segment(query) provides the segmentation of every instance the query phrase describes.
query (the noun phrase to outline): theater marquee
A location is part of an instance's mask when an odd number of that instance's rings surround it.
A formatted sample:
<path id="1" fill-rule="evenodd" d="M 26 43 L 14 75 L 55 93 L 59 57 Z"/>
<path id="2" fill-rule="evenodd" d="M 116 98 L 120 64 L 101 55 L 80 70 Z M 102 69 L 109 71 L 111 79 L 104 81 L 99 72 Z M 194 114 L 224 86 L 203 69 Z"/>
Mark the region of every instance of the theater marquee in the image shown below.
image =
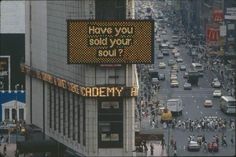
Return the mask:
<path id="1" fill-rule="evenodd" d="M 136 87 L 113 86 L 88 86 L 86 87 L 69 81 L 53 75 L 39 70 L 33 69 L 26 65 L 22 64 L 21 67 L 21 71 L 33 77 L 44 81 L 48 83 L 67 90 L 71 92 L 82 96 L 89 97 L 134 97 L 138 96 L 138 88 Z"/>
<path id="2" fill-rule="evenodd" d="M 93 64 L 134 64 L 143 63 L 149 64 L 153 63 L 154 41 L 153 31 L 154 29 L 154 24 L 153 20 L 132 20 L 114 21 L 110 21 L 102 20 L 104 21 L 92 20 L 67 20 L 68 37 L 67 46 L 68 64 L 82 64 L 86 63 Z"/>

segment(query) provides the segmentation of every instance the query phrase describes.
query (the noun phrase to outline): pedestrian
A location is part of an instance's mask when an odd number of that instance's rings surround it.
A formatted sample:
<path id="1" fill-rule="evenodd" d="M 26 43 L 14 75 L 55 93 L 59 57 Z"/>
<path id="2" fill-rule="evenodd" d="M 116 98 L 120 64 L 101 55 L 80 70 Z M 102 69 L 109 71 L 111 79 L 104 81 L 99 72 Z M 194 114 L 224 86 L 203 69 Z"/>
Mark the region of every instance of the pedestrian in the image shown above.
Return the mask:
<path id="1" fill-rule="evenodd" d="M 8 143 L 9 142 L 9 138 L 7 137 L 6 139 L 6 143 Z"/>
<path id="2" fill-rule="evenodd" d="M 4 147 L 3 152 L 6 157 L 6 153 L 7 149 L 5 144 Z"/>
<path id="3" fill-rule="evenodd" d="M 222 147 L 224 144 L 227 148 L 226 136 L 224 136 L 222 142 Z"/>
<path id="4" fill-rule="evenodd" d="M 218 146 L 219 143 L 219 138 L 216 134 L 216 136 L 215 140 Z"/>
<path id="5" fill-rule="evenodd" d="M 153 155 L 154 149 L 154 147 L 152 143 L 150 145 L 151 155 Z"/>
<path id="6" fill-rule="evenodd" d="M 177 157 L 177 149 L 178 148 L 174 149 L 174 155 L 172 156 Z"/>
<path id="7" fill-rule="evenodd" d="M 173 134 L 171 137 L 170 143 L 173 149 L 174 146 L 174 143 Z"/>
<path id="8" fill-rule="evenodd" d="M 231 139 L 231 143 L 233 146 L 234 142 L 234 139 L 232 134 Z"/>
<path id="9" fill-rule="evenodd" d="M 162 138 L 161 142 L 162 148 L 163 151 L 164 149 L 165 142 L 164 138 Z"/>

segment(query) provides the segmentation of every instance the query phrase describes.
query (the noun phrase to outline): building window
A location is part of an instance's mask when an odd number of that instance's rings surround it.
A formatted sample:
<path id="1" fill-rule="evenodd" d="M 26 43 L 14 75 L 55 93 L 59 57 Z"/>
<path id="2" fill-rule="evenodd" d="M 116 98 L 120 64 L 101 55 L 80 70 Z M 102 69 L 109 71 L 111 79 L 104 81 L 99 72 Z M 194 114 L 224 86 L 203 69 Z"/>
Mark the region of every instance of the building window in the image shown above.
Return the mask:
<path id="1" fill-rule="evenodd" d="M 95 0 L 95 13 L 96 19 L 125 19 L 126 17 L 126 0 Z"/>
<path id="2" fill-rule="evenodd" d="M 70 127 L 71 127 L 70 120 L 70 114 L 71 116 L 70 109 L 70 92 L 67 92 L 67 112 L 68 110 L 67 114 L 67 118 L 68 128 L 67 127 L 68 131 L 68 138 L 72 137 L 71 136 Z"/>
<path id="3" fill-rule="evenodd" d="M 86 107 L 85 100 L 84 97 L 82 101 L 83 113 L 83 145 L 86 146 Z"/>
<path id="4" fill-rule="evenodd" d="M 65 99 L 65 91 L 63 88 L 63 93 L 61 94 L 63 94 L 62 98 L 63 108 L 63 115 L 62 113 L 63 119 L 63 134 L 65 137 L 66 131 L 66 112 Z"/>
<path id="5" fill-rule="evenodd" d="M 24 120 L 24 109 L 20 108 L 19 111 L 19 120 Z"/>
<path id="6" fill-rule="evenodd" d="M 17 120 L 17 114 L 16 109 L 12 109 L 12 120 Z"/>
<path id="7" fill-rule="evenodd" d="M 73 123 L 72 127 L 72 131 L 73 135 L 72 133 L 72 139 L 75 140 L 75 134 L 76 136 L 75 130 L 76 132 L 75 127 L 75 113 L 76 115 L 75 110 L 76 112 L 75 108 L 76 110 L 75 105 L 75 94 L 71 95 L 73 96 L 72 99 L 73 104 L 72 102 L 73 105 L 72 110 L 73 115 L 72 116 L 72 125 Z"/>
<path id="8" fill-rule="evenodd" d="M 56 88 L 54 85 L 53 96 L 53 100 L 54 100 L 53 104 L 54 108 L 53 106 L 54 116 L 53 122 L 54 124 L 54 130 L 58 129 L 56 127 L 57 123 L 55 122 L 57 122 L 57 118 L 56 113 L 57 115 L 56 107 L 57 109 L 56 100 Z"/>
<path id="9" fill-rule="evenodd" d="M 5 120 L 9 120 L 10 115 L 9 114 L 9 109 L 5 109 Z"/>
<path id="10" fill-rule="evenodd" d="M 101 99 L 99 100 L 98 101 L 98 147 L 101 148 L 122 148 L 123 146 L 123 108 L 122 99 L 112 100 Z"/>
<path id="11" fill-rule="evenodd" d="M 52 128 L 52 89 L 50 84 L 49 87 L 49 128 Z"/>
<path id="12" fill-rule="evenodd" d="M 61 91 L 60 93 L 61 89 L 59 87 L 58 89 L 58 130 L 60 134 L 61 132 Z"/>
<path id="13" fill-rule="evenodd" d="M 77 105 L 76 103 L 77 107 L 77 130 L 78 128 L 77 133 L 77 142 L 80 143 L 80 114 L 81 116 L 80 111 L 81 102 L 80 104 L 80 98 L 81 97 L 77 96 Z"/>

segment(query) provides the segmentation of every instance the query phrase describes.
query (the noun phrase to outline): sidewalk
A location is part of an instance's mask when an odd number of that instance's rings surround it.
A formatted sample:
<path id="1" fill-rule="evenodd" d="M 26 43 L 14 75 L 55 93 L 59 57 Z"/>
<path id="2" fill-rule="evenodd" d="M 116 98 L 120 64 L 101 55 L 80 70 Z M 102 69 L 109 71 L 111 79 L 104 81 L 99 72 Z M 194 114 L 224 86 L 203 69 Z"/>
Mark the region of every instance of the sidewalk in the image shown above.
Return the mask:
<path id="1" fill-rule="evenodd" d="M 1 144 L 0 148 L 0 152 L 3 154 L 4 145 L 6 145 L 7 150 L 6 153 L 6 157 L 15 157 L 16 144 L 8 144 L 4 143 L 2 144 Z"/>
<path id="2" fill-rule="evenodd" d="M 144 152 L 140 153 L 136 153 L 136 156 L 139 157 L 137 156 L 144 157 L 156 157 L 156 156 L 160 157 L 164 157 L 168 156 L 166 150 L 166 148 L 162 149 L 160 142 L 161 141 L 147 141 L 147 145 L 148 149 L 147 153 Z M 153 144 L 154 148 L 153 156 L 152 154 L 151 156 L 150 146 L 151 142 Z"/>

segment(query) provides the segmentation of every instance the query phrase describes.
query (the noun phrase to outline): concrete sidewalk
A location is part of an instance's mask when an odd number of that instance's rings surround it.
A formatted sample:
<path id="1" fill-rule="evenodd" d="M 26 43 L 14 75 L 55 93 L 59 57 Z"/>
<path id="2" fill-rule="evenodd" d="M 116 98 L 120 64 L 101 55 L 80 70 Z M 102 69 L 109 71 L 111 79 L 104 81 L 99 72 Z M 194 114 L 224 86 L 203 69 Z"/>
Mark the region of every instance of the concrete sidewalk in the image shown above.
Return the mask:
<path id="1" fill-rule="evenodd" d="M 15 157 L 16 144 L 10 144 L 2 143 L 0 147 L 0 151 L 2 155 L 4 150 L 4 145 L 6 145 L 6 149 L 7 147 L 6 152 L 6 157 Z"/>

